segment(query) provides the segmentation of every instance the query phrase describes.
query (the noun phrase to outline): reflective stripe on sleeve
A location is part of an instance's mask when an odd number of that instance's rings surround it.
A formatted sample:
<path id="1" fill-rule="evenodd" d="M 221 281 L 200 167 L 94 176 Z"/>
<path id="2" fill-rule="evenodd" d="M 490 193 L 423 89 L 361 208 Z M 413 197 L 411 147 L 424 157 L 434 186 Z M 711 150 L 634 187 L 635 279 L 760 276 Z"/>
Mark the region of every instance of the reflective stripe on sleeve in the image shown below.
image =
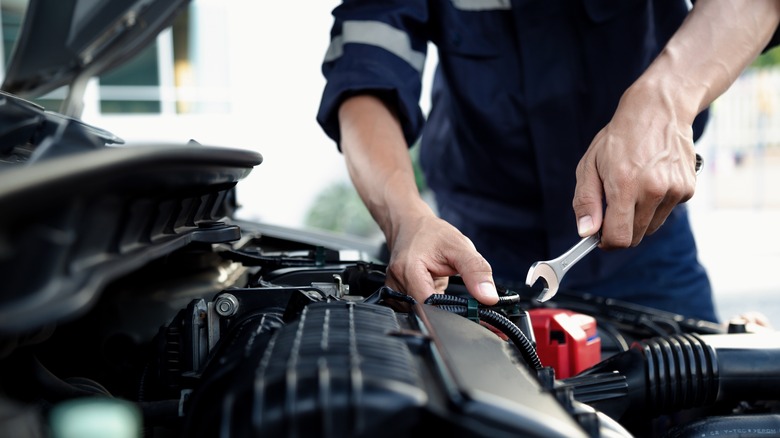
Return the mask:
<path id="1" fill-rule="evenodd" d="M 413 68 L 422 73 L 425 62 L 425 54 L 412 49 L 408 35 L 402 31 L 382 22 L 376 21 L 344 21 L 342 28 L 342 34 L 332 39 L 325 56 L 325 62 L 333 61 L 343 55 L 343 45 L 351 43 L 357 43 L 375 46 L 387 50 L 409 63 Z"/>
<path id="2" fill-rule="evenodd" d="M 511 0 L 450 0 L 456 9 L 472 11 L 497 10 L 506 10 L 511 9 Z"/>

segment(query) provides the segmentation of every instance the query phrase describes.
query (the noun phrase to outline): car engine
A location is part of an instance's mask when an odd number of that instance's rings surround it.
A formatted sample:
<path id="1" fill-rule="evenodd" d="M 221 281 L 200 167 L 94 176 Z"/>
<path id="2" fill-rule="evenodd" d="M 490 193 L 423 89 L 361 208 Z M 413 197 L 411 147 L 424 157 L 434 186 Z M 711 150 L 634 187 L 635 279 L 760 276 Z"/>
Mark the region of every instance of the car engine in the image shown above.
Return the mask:
<path id="1" fill-rule="evenodd" d="M 385 286 L 387 251 L 381 245 L 323 232 L 295 229 L 238 219 L 236 187 L 251 171 L 263 171 L 261 153 L 189 140 L 181 144 L 126 144 L 122 138 L 78 119 L 86 82 L 138 52 L 188 4 L 187 0 L 120 2 L 66 0 L 32 0 L 0 96 L 0 437 L 371 437 L 447 435 L 461 437 L 663 437 L 674 438 L 779 436 L 780 432 L 780 336 L 774 331 L 751 332 L 744 320 L 719 324 L 561 288 L 553 300 L 540 303 L 535 288 L 499 286 L 500 300 L 496 306 L 483 306 L 470 297 L 459 277 L 451 277 L 446 291 L 421 302 Z M 71 86 L 62 112 L 54 112 L 29 101 L 64 85 Z"/>
<path id="2" fill-rule="evenodd" d="M 419 436 L 435 431 L 457 436 L 622 437 L 764 436 L 779 433 L 780 337 L 774 332 L 750 333 L 737 320 L 728 326 L 562 289 L 553 301 L 536 302 L 537 290 L 502 288 L 499 304 L 487 308 L 470 298 L 458 276 L 451 278 L 447 291 L 420 302 L 385 286 L 386 250 L 364 242 L 317 232 L 290 229 L 236 219 L 235 185 L 263 160 L 256 152 L 191 142 L 181 145 L 125 145 L 113 135 L 5 93 L 0 114 L 9 114 L 0 175 L 0 368 L 0 429 L 4 436 L 87 436 L 88 431 L 115 430 L 108 436 L 187 437 L 288 436 Z"/>

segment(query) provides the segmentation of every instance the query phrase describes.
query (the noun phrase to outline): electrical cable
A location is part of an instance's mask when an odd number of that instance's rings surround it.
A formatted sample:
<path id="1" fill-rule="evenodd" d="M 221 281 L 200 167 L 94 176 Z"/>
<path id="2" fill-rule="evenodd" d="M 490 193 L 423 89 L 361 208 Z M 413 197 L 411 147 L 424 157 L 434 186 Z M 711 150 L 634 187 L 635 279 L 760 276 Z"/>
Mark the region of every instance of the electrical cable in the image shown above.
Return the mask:
<path id="1" fill-rule="evenodd" d="M 488 308 L 480 307 L 477 311 L 480 318 L 505 334 L 519 350 L 523 357 L 530 366 L 537 370 L 542 368 L 542 364 L 535 348 L 528 338 L 517 325 L 507 318 L 494 310 Z M 434 305 L 440 308 L 466 317 L 468 313 L 468 299 L 456 296 L 440 294 L 436 294 L 431 296 L 426 300 L 426 304 Z"/>

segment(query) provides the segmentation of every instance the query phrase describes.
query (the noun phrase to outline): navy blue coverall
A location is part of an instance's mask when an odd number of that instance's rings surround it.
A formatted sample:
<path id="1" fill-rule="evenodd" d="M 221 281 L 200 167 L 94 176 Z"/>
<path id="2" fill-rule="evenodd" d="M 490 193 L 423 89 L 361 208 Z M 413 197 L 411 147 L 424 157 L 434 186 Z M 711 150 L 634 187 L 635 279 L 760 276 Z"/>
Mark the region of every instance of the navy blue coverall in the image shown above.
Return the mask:
<path id="1" fill-rule="evenodd" d="M 683 0 L 403 0 L 346 0 L 332 12 L 335 18 L 331 33 L 331 43 L 322 67 L 326 82 L 317 119 L 326 133 L 339 143 L 338 107 L 347 96 L 369 92 L 381 98 L 399 114 L 408 145 L 421 141 L 420 157 L 427 184 L 434 191 L 438 214 L 475 242 L 476 248 L 491 264 L 497 285 L 520 289 L 532 262 L 557 257 L 579 240 L 572 206 L 576 166 L 597 132 L 608 123 L 624 90 L 641 74 L 679 26 L 689 10 Z M 662 227 L 634 248 L 611 251 L 595 250 L 567 273 L 560 289 L 616 298 L 711 321 L 717 321 L 708 275 L 700 264 L 684 203 L 675 208 Z M 431 112 L 426 117 L 420 109 L 421 78 L 429 41 L 438 49 L 439 64 L 434 77 Z M 701 137 L 707 118 L 706 110 L 694 122 L 694 139 Z"/>

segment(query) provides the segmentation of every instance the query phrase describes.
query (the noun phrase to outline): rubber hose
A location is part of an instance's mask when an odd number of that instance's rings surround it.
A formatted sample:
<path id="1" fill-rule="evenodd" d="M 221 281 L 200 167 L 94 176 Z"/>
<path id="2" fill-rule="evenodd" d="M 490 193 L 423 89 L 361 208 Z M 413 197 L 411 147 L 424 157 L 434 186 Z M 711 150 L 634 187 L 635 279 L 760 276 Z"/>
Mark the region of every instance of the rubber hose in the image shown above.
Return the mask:
<path id="1" fill-rule="evenodd" d="M 518 349 L 528 365 L 537 370 L 542 368 L 542 364 L 534 347 L 522 331 L 513 323 L 505 317 L 492 310 L 486 309 L 478 309 L 478 313 L 479 317 L 494 326 L 507 336 Z M 466 306 L 456 305 L 442 305 L 438 308 L 463 316 L 467 316 L 468 310 Z"/>

